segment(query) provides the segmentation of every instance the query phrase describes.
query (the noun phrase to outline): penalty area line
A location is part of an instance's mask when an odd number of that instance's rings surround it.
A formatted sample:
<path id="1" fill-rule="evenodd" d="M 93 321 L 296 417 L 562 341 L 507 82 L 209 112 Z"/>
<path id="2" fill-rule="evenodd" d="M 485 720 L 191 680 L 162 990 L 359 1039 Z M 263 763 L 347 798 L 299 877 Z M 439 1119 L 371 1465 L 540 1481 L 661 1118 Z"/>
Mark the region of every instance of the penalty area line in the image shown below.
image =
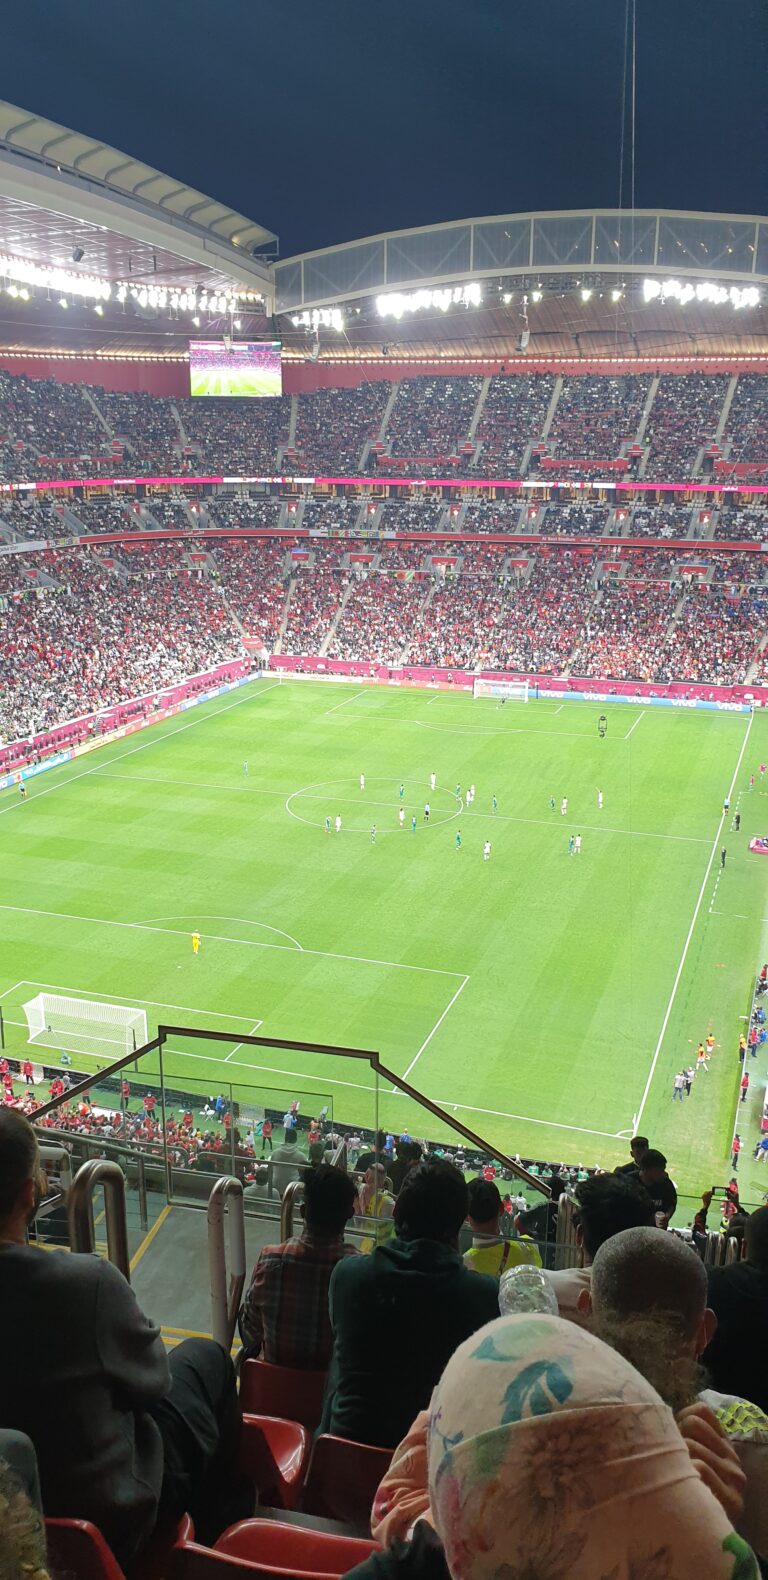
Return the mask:
<path id="1" fill-rule="evenodd" d="M 407 1080 L 417 1063 L 460 995 L 463 991 L 470 979 L 466 974 L 462 981 L 419 1049 L 401 1078 Z"/>

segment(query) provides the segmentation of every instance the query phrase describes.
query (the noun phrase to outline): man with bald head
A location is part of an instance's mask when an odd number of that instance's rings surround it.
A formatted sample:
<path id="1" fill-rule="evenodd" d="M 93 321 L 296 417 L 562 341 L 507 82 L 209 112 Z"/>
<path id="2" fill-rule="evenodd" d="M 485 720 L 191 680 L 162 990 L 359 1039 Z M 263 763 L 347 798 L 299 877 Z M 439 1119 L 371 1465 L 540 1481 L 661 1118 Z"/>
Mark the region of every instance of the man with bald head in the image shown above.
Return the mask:
<path id="1" fill-rule="evenodd" d="M 593 1331 L 634 1365 L 650 1381 L 668 1405 L 685 1417 L 705 1404 L 712 1411 L 737 1452 L 747 1478 L 744 1516 L 737 1526 L 763 1558 L 768 1554 L 768 1416 L 745 1399 L 703 1387 L 706 1379 L 697 1363 L 715 1334 L 718 1320 L 707 1302 L 707 1271 L 695 1251 L 672 1233 L 656 1228 L 636 1227 L 618 1233 L 602 1244 L 592 1263 L 591 1288 L 579 1297 L 591 1315 Z"/>

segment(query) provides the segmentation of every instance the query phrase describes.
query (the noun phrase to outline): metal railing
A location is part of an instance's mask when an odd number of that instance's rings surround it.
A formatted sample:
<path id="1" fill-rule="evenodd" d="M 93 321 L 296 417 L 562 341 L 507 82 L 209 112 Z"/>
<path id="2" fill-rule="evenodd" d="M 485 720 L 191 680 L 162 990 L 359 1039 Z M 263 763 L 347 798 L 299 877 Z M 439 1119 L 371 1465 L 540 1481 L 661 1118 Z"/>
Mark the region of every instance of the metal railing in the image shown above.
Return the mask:
<path id="1" fill-rule="evenodd" d="M 94 1253 L 95 1247 L 95 1231 L 93 1217 L 93 1192 L 100 1184 L 104 1193 L 107 1247 L 108 1258 L 130 1283 L 130 1272 L 125 1201 L 125 1178 L 117 1163 L 101 1159 L 88 1161 L 78 1170 L 68 1195 L 68 1218 L 71 1249 L 76 1252 Z"/>
<path id="2" fill-rule="evenodd" d="M 233 1176 L 218 1178 L 211 1189 L 207 1210 L 209 1275 L 210 1285 L 212 1336 L 228 1353 L 232 1345 L 246 1272 L 245 1225 L 242 1183 Z M 224 1226 L 225 1208 L 227 1223 L 226 1243 Z M 227 1265 L 227 1241 L 229 1269 Z"/>
<path id="3" fill-rule="evenodd" d="M 323 1056 L 340 1057 L 364 1062 L 369 1066 L 377 1080 L 411 1100 L 421 1109 L 430 1114 L 450 1132 L 456 1133 L 476 1151 L 501 1163 L 506 1179 L 516 1178 L 546 1199 L 551 1195 L 550 1187 L 537 1175 L 532 1174 L 494 1144 L 485 1140 L 461 1121 L 456 1114 L 447 1111 L 383 1064 L 377 1052 L 349 1047 L 313 1044 L 297 1041 L 248 1035 L 240 1038 L 240 1046 L 291 1052 L 307 1052 Z M 112 1080 L 131 1065 L 136 1064 L 148 1054 L 157 1052 L 161 1102 L 164 1117 L 164 1094 L 166 1083 L 164 1067 L 164 1051 L 169 1038 L 192 1039 L 203 1042 L 230 1044 L 232 1039 L 229 1033 L 163 1024 L 158 1027 L 157 1036 L 145 1045 L 73 1085 L 69 1091 L 41 1106 L 35 1113 L 36 1123 L 91 1088 Z M 163 1141 L 168 1199 L 172 1198 L 172 1166 L 167 1147 Z M 174 1088 L 180 1085 L 179 1077 L 173 1077 Z M 370 1092 L 375 1101 L 376 1087 Z"/>

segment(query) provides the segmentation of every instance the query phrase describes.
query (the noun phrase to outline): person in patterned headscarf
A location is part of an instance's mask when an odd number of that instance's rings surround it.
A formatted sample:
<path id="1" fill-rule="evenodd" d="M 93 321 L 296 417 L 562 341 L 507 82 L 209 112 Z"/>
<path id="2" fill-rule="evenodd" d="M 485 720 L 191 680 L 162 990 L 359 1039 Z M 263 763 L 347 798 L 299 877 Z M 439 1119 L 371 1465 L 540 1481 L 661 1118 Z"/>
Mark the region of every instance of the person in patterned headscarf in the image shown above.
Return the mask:
<path id="1" fill-rule="evenodd" d="M 427 1437 L 429 1508 L 453 1580 L 619 1580 L 759 1580 L 756 1560 L 698 1474 L 669 1409 L 635 1368 L 589 1333 L 559 1318 L 534 1313 L 502 1317 L 466 1340 L 453 1354 L 432 1396 Z"/>

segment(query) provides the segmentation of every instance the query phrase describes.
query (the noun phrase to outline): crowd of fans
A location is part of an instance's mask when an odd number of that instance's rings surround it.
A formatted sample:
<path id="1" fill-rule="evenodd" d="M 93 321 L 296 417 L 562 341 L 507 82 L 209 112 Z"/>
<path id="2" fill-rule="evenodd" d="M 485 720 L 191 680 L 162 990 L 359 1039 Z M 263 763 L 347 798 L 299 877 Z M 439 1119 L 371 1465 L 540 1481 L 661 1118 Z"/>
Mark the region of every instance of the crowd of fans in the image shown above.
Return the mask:
<path id="1" fill-rule="evenodd" d="M 743 373 L 739 375 L 725 427 L 724 443 L 727 447 L 727 463 L 749 463 L 756 468 L 750 475 L 750 482 L 765 482 L 768 478 L 768 459 L 766 455 L 766 436 L 768 432 L 768 382 L 764 376 L 756 373 Z"/>
<path id="2" fill-rule="evenodd" d="M 287 581 L 284 566 L 286 552 L 281 540 L 249 539 L 245 541 L 229 541 L 214 550 L 216 576 L 223 593 L 226 606 L 235 616 L 250 637 L 259 637 L 271 652 L 277 639 L 286 599 Z"/>
<path id="3" fill-rule="evenodd" d="M 628 678 L 647 682 L 658 678 L 659 657 L 678 598 L 678 592 L 668 586 L 650 583 L 626 585 L 620 582 L 617 586 L 604 585 L 589 611 L 571 660 L 571 672 L 574 676 Z"/>
<path id="4" fill-rule="evenodd" d="M 606 529 L 609 512 L 608 507 L 603 505 L 575 503 L 556 504 L 547 505 L 539 530 L 542 535 L 557 536 L 600 536 Z"/>
<path id="5" fill-rule="evenodd" d="M 164 545 L 161 561 L 155 561 L 153 548 L 142 548 L 138 575 L 125 549 L 120 558 L 130 566 L 130 579 L 124 583 L 109 573 L 97 558 L 86 551 L 47 551 L 33 557 L 35 566 L 55 581 L 56 587 L 19 600 L 8 600 L 3 612 L 4 638 L 0 654 L 0 736 L 8 741 L 20 738 L 127 698 L 143 696 L 243 651 L 240 635 L 224 607 L 216 585 L 208 578 L 198 579 L 185 572 L 179 548 L 174 568 L 169 568 L 169 547 Z"/>
<path id="6" fill-rule="evenodd" d="M 547 441 L 548 452 L 560 458 L 585 462 L 588 470 L 590 465 L 618 458 L 623 445 L 634 440 L 650 386 L 650 377 L 630 374 L 614 377 L 598 375 L 565 377 Z M 587 473 L 569 470 L 569 475 L 580 476 Z"/>
<path id="7" fill-rule="evenodd" d="M 763 543 L 768 542 L 768 507 L 756 507 L 746 508 L 733 507 L 718 509 L 714 534 L 715 538 L 733 541 L 753 541 Z"/>
<path id="8" fill-rule="evenodd" d="M 471 475 L 516 478 L 522 475 L 522 465 L 527 446 L 538 439 L 542 433 L 555 384 L 554 376 L 550 374 L 528 374 L 508 375 L 500 374 L 491 378 L 475 436 L 481 447 L 478 458 L 471 465 Z"/>
<path id="9" fill-rule="evenodd" d="M 482 384 L 481 377 L 463 377 L 437 376 L 401 380 L 387 427 L 385 446 L 386 457 L 372 458 L 374 468 L 393 467 L 406 471 L 411 463 L 419 476 L 437 476 L 444 468 L 457 470 L 461 446 L 466 440 Z"/>
<path id="10" fill-rule="evenodd" d="M 346 603 L 327 650 L 330 657 L 352 661 L 367 660 L 391 665 L 397 663 L 413 638 L 419 614 L 425 595 L 425 586 L 421 580 L 402 580 L 384 573 L 358 574 L 351 580 Z"/>
<path id="11" fill-rule="evenodd" d="M 198 470 L 198 462 L 207 474 L 247 476 L 275 473 L 278 448 L 289 443 L 291 396 L 284 396 L 265 399 L 225 398 L 192 398 L 176 402 L 185 438 L 193 448 L 190 464 L 192 470 Z"/>
<path id="12" fill-rule="evenodd" d="M 764 1336 L 768 1309 L 768 1207 L 747 1214 L 732 1197 L 742 1258 L 727 1266 L 709 1266 L 698 1256 L 714 1191 L 707 1191 L 686 1240 L 668 1229 L 677 1204 L 665 1157 L 639 1135 L 631 1140 L 631 1160 L 613 1173 L 548 1174 L 549 1199 L 534 1207 L 501 1193 L 491 1160 L 454 1155 L 405 1135 L 357 1137 L 355 1177 L 327 1161 L 326 1136 L 316 1120 L 301 1147 L 295 1103 L 267 1168 L 283 1189 L 295 1178 L 303 1184 L 302 1222 L 292 1237 L 261 1249 L 238 1315 L 244 1354 L 295 1371 L 295 1397 L 309 1408 L 301 1374 L 325 1374 L 319 1432 L 382 1451 L 377 1489 L 364 1508 L 378 1549 L 354 1569 L 356 1580 L 428 1574 L 435 1580 L 487 1580 L 500 1573 L 552 1580 L 594 1580 L 597 1575 L 755 1580 L 768 1553 L 768 1377 Z M 189 1339 L 166 1358 L 159 1329 L 142 1311 L 122 1275 L 99 1257 L 44 1257 L 27 1242 L 45 1185 L 34 1132 L 16 1100 L 0 1107 L 0 1340 L 16 1359 L 0 1376 L 0 1500 L 13 1498 L 13 1519 L 2 1523 L 10 1574 L 46 1575 L 42 1529 L 29 1501 L 50 1516 L 91 1519 L 125 1566 L 137 1562 L 155 1526 L 189 1511 L 202 1546 L 251 1512 L 267 1471 L 261 1460 L 247 1478 L 238 1473 L 239 1406 L 232 1360 L 211 1341 Z M 235 1142 L 235 1117 L 223 1098 L 211 1100 L 225 1151 L 254 1152 L 255 1133 Z M 576 1246 L 564 1266 L 555 1249 L 561 1199 L 570 1188 Z M 196 1115 L 181 1111 L 169 1124 L 203 1154 Z M 131 1123 L 153 1133 L 155 1098 L 151 1091 Z M 27 1492 L 8 1480 L 9 1461 Z"/>
<path id="13" fill-rule="evenodd" d="M 672 481 L 693 476 L 696 461 L 701 450 L 713 441 L 729 381 L 728 374 L 719 375 L 689 373 L 662 375 L 656 392 L 643 441 L 650 451 L 645 473 L 655 481 Z"/>
<path id="14" fill-rule="evenodd" d="M 657 550 L 616 549 L 603 559 L 596 544 L 578 552 L 536 543 L 515 557 L 506 548 L 458 538 L 449 545 L 338 538 L 221 540 L 209 536 L 202 516 L 199 538 L 53 550 L 0 556 L 0 595 L 6 602 L 1 670 L 0 732 L 7 741 L 172 683 L 243 651 L 243 636 L 260 638 L 267 650 L 306 656 L 326 648 L 331 658 L 392 664 L 404 659 L 452 668 L 490 667 L 627 679 L 732 684 L 746 680 L 765 636 L 768 593 L 759 556 L 719 551 L 708 543 L 692 561 Z M 117 502 L 106 498 L 88 503 L 106 531 L 118 529 Z M 227 506 L 239 520 L 253 520 L 249 509 L 233 499 Z M 165 502 L 164 515 L 187 507 Z M 418 505 L 392 506 L 410 516 Z M 271 500 L 255 507 L 271 514 Z"/>
<path id="15" fill-rule="evenodd" d="M 295 449 L 303 472 L 310 474 L 354 476 L 359 474 L 365 444 L 378 436 L 391 386 L 387 381 L 364 382 L 355 388 L 337 388 L 318 390 L 298 400 Z"/>
<path id="16" fill-rule="evenodd" d="M 378 437 L 393 384 L 382 380 L 267 399 L 172 399 L 141 392 L 120 392 L 0 372 L 0 476 L 15 480 L 108 475 L 116 463 L 140 475 L 202 472 L 246 476 L 279 471 L 313 475 L 358 475 L 366 446 Z M 426 375 L 400 380 L 379 455 L 376 446 L 368 453 L 367 471 L 412 472 L 419 476 L 520 477 L 529 447 L 539 448 L 555 385 L 554 374 L 499 374 L 491 376 L 472 441 L 468 434 L 484 383 L 479 375 Z M 600 477 L 606 462 L 617 460 L 636 437 L 651 382 L 650 375 L 566 375 L 545 447 L 553 458 L 582 463 L 568 474 L 579 478 Z M 729 374 L 662 374 L 651 408 L 643 442 L 649 449 L 643 472 L 647 480 L 678 481 L 692 477 L 699 455 L 714 439 L 729 383 Z M 762 374 L 742 373 L 738 378 L 721 445 L 726 467 L 744 463 L 763 468 L 751 474 L 752 482 L 768 476 L 765 435 L 768 430 L 768 380 Z M 291 417 L 295 402 L 295 432 L 291 438 Z M 628 471 L 640 457 L 626 458 Z M 537 471 L 537 455 L 532 456 L 530 470 Z"/>

